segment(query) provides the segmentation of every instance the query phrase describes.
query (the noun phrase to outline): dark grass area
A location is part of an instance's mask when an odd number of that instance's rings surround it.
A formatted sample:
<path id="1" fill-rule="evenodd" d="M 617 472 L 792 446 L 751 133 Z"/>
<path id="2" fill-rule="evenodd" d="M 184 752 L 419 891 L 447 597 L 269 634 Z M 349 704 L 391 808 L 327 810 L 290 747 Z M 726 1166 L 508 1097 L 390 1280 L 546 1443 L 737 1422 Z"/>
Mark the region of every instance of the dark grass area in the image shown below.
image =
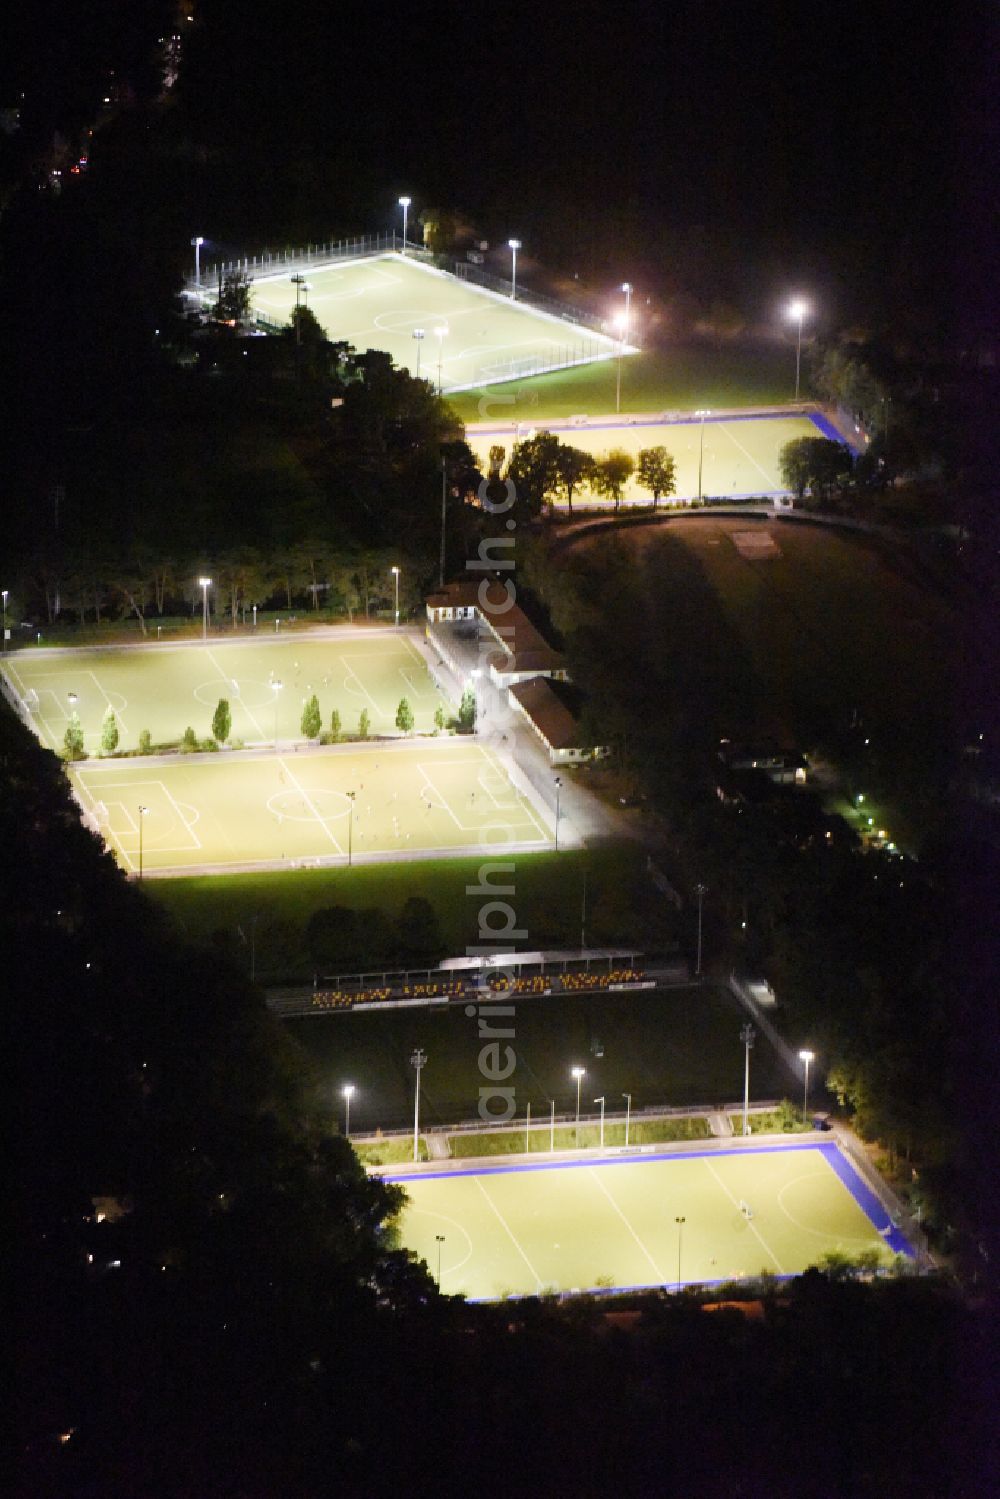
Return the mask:
<path id="1" fill-rule="evenodd" d="M 742 1095 L 744 1054 L 739 1032 L 746 1015 L 725 990 L 694 988 L 618 995 L 526 999 L 515 1005 L 515 1014 L 491 1023 L 513 1027 L 514 1039 L 500 1041 L 516 1051 L 516 1067 L 505 1085 L 514 1087 L 516 1113 L 522 1117 L 530 1100 L 533 1115 L 547 1114 L 554 1098 L 557 1114 L 575 1111 L 575 1086 L 569 1068 L 579 1064 L 587 1069 L 581 1092 L 582 1114 L 597 1115 L 593 1099 L 604 1093 L 607 1109 L 624 1109 L 623 1092 L 631 1093 L 634 1114 L 649 1106 L 685 1106 L 736 1100 Z M 352 1101 L 351 1125 L 360 1135 L 381 1128 L 402 1128 L 413 1120 L 414 1073 L 408 1059 L 416 1046 L 428 1054 L 421 1081 L 421 1120 L 430 1126 L 477 1117 L 480 1086 L 489 1086 L 480 1070 L 479 1011 L 469 1016 L 461 1005 L 435 1011 L 416 1009 L 334 1015 L 288 1022 L 289 1028 L 316 1063 L 333 1094 L 349 1081 L 357 1090 Z M 797 1085 L 761 1035 L 751 1060 L 751 1097 L 779 1098 Z M 604 1056 L 594 1055 L 598 1042 Z"/>
<path id="2" fill-rule="evenodd" d="M 625 413 L 771 405 L 794 399 L 794 350 L 775 344 L 714 343 L 706 340 L 682 345 L 657 346 L 622 360 L 621 411 Z M 596 364 L 449 396 L 450 403 L 465 423 L 499 420 L 552 420 L 578 414 L 605 415 L 616 411 L 617 360 L 611 359 Z"/>

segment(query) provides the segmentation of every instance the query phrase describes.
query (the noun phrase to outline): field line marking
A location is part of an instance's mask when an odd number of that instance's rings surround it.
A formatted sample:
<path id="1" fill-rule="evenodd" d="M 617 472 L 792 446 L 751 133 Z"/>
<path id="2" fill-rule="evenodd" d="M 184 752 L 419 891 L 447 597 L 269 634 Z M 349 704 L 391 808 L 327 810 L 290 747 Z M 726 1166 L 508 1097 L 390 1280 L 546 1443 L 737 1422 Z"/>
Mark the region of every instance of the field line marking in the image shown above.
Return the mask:
<path id="1" fill-rule="evenodd" d="M 108 708 L 112 710 L 120 722 L 124 732 L 128 733 L 127 725 L 121 712 L 113 704 L 106 690 L 101 684 L 99 679 L 93 670 L 87 669 L 86 674 L 91 676 L 98 691 L 104 698 Z M 124 699 L 126 706 L 128 705 L 128 700 Z"/>
<path id="2" fill-rule="evenodd" d="M 350 658 L 342 654 L 341 660 L 346 669 L 346 673 L 344 685 L 346 690 L 355 693 L 359 692 L 365 698 L 380 718 L 387 716 L 369 692 L 353 667 L 348 664 Z M 350 680 L 352 676 L 357 685 L 357 689 L 350 687 Z"/>
<path id="3" fill-rule="evenodd" d="M 534 827 L 543 842 L 548 842 L 551 836 L 550 831 L 546 829 L 536 814 L 530 797 L 517 791 L 510 774 L 503 765 L 499 757 L 489 751 L 483 750 L 482 754 L 485 761 L 494 767 L 497 773 L 505 778 L 524 809 L 530 822 Z"/>
<path id="4" fill-rule="evenodd" d="M 287 774 L 302 796 L 304 801 L 338 853 L 342 855 L 344 851 L 338 840 L 331 831 L 308 792 L 299 782 L 283 757 L 278 757 L 278 763 Z M 350 816 L 354 808 L 349 802 L 348 813 Z"/>
<path id="5" fill-rule="evenodd" d="M 784 1274 L 784 1269 L 777 1257 L 763 1238 L 752 1219 L 748 1217 L 747 1224 L 765 1251 L 775 1264 L 779 1273 Z M 704 1164 L 722 1190 L 739 1212 L 741 1204 L 733 1195 L 710 1162 L 705 1159 Z"/>
<path id="6" fill-rule="evenodd" d="M 443 1272 L 453 1273 L 462 1268 L 473 1257 L 474 1249 L 471 1237 L 467 1230 L 458 1220 L 437 1210 L 421 1208 L 411 1205 L 409 1209 L 410 1213 L 435 1218 L 454 1227 L 465 1239 L 468 1246 L 468 1250 L 464 1258 L 451 1265 L 446 1264 L 442 1266 Z"/>
<path id="7" fill-rule="evenodd" d="M 452 810 L 450 802 L 444 797 L 429 775 L 423 762 L 418 762 L 417 768 L 424 777 L 426 784 L 437 798 L 441 805 L 441 809 L 447 812 L 460 832 L 467 833 L 475 832 L 475 829 L 468 827 L 460 821 L 456 813 Z"/>
<path id="8" fill-rule="evenodd" d="M 801 1181 L 821 1178 L 826 1179 L 826 1170 L 806 1172 L 792 1178 L 783 1185 L 777 1194 L 777 1204 L 788 1220 L 797 1229 L 812 1236 L 836 1242 L 839 1246 L 846 1240 L 861 1244 L 872 1244 L 877 1230 L 872 1225 L 872 1234 L 867 1236 L 852 1234 L 836 1235 L 820 1229 L 810 1228 L 789 1211 L 785 1205 L 783 1199 L 785 1192 Z"/>
<path id="9" fill-rule="evenodd" d="M 600 1188 L 615 1211 L 619 1216 L 638 1246 L 649 1262 L 661 1284 L 667 1284 L 667 1279 L 658 1266 L 644 1243 L 636 1232 L 623 1211 L 612 1196 L 594 1168 L 590 1166 L 588 1173 Z"/>
<path id="10" fill-rule="evenodd" d="M 111 827 L 109 821 L 101 831 L 101 837 L 107 846 L 109 836 L 117 848 L 122 859 L 132 871 L 136 867 L 130 855 L 122 845 L 117 835 Z M 87 784 L 82 772 L 78 771 L 71 777 L 79 791 L 83 792 L 89 804 L 89 810 L 96 820 L 96 810 L 98 799 Z"/>
<path id="11" fill-rule="evenodd" d="M 538 1288 L 542 1285 L 541 1279 L 504 1217 L 487 1192 L 480 1177 L 476 1175 L 474 1179 L 480 1191 L 527 1266 Z"/>
<path id="12" fill-rule="evenodd" d="M 766 471 L 743 444 L 739 442 L 729 430 L 725 422 L 717 424 L 725 434 L 745 455 L 766 481 L 770 488 L 781 487 L 775 485 L 775 476 L 769 475 Z"/>
<path id="13" fill-rule="evenodd" d="M 176 800 L 164 781 L 160 780 L 158 784 L 169 807 L 171 807 L 179 822 L 193 841 L 189 851 L 204 852 L 204 847 L 200 839 L 191 826 L 184 817 Z"/>
<path id="14" fill-rule="evenodd" d="M 238 702 L 255 726 L 262 740 L 266 740 L 269 736 L 265 733 L 253 712 L 240 697 Z M 209 660 L 227 686 L 231 684 L 233 679 L 225 674 L 210 648 L 207 652 Z"/>

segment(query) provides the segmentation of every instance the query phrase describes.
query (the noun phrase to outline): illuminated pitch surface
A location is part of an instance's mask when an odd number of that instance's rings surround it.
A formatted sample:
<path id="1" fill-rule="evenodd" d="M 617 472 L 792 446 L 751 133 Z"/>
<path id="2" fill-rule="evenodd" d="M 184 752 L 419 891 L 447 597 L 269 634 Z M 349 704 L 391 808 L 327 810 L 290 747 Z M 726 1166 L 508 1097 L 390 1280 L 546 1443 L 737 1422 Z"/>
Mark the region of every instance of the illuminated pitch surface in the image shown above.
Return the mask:
<path id="1" fill-rule="evenodd" d="M 417 374 L 418 348 L 420 377 L 437 384 L 439 343 L 435 327 L 448 327 L 440 342 L 442 390 L 446 391 L 505 378 L 504 364 L 537 356 L 554 365 L 585 359 L 617 357 L 617 340 L 497 295 L 395 254 L 308 270 L 308 305 L 331 341 L 349 341 L 359 352 L 371 348 L 387 351 L 397 365 Z M 295 306 L 295 287 L 286 274 L 253 280 L 253 308 L 279 322 L 287 322 Z M 423 330 L 423 340 L 412 337 L 417 329 Z"/>
<path id="2" fill-rule="evenodd" d="M 808 416 L 754 417 L 730 417 L 705 419 L 701 494 L 718 499 L 787 493 L 780 474 L 780 450 L 790 440 L 831 435 Z M 699 495 L 698 476 L 702 424 L 693 415 L 666 422 L 638 416 L 633 422 L 622 422 L 613 417 L 596 418 L 582 426 L 563 421 L 539 422 L 537 430 L 553 432 L 562 442 L 599 457 L 612 449 L 623 449 L 635 460 L 642 449 L 664 446 L 676 462 L 676 499 L 691 499 Z M 486 463 L 491 445 L 502 444 L 509 454 L 516 437 L 509 426 L 472 427 L 467 438 L 481 465 Z M 623 497 L 627 503 L 652 504 L 652 495 L 632 477 L 625 486 Z M 600 498 L 583 485 L 574 497 L 575 504 L 613 508 L 613 501 Z M 519 437 L 526 437 L 532 429 L 522 422 Z"/>
<path id="3" fill-rule="evenodd" d="M 384 1173 L 405 1186 L 409 1199 L 400 1219 L 400 1238 L 437 1273 L 437 1235 L 442 1235 L 442 1290 L 481 1299 L 559 1291 L 677 1285 L 678 1277 L 678 1216 L 684 1216 L 680 1271 L 681 1284 L 723 1282 L 766 1273 L 783 1276 L 799 1273 L 831 1251 L 879 1250 L 887 1260 L 906 1245 L 895 1229 L 888 1242 L 877 1230 L 889 1226 L 886 1213 L 833 1144 L 690 1151 L 675 1155 L 486 1169 L 476 1172 Z M 741 1201 L 750 1205 L 752 1218 L 741 1212 Z"/>
<path id="4" fill-rule="evenodd" d="M 216 705 L 223 696 L 229 701 L 232 716 L 231 739 L 255 745 L 300 738 L 303 699 L 317 695 L 324 729 L 329 729 L 333 709 L 340 713 L 344 734 L 357 733 L 361 710 L 368 710 L 372 734 L 394 734 L 398 702 L 405 696 L 413 709 L 416 731 L 432 731 L 436 708 L 454 711 L 436 688 L 418 648 L 405 632 L 366 633 L 337 630 L 326 635 L 211 639 L 207 645 L 115 650 L 81 650 L 36 654 L 24 652 L 8 659 L 3 668 L 18 694 L 36 693 L 38 702 L 31 719 L 40 739 L 49 747 L 60 751 L 74 704 L 82 726 L 87 754 L 98 754 L 103 717 L 110 705 L 118 717 L 121 750 L 136 750 L 141 731 L 148 728 L 153 744 L 178 743 L 189 725 L 200 740 L 209 737 Z"/>
<path id="5" fill-rule="evenodd" d="M 488 842 L 499 847 L 549 848 L 553 832 L 541 813 L 512 787 L 497 756 L 471 741 L 456 738 L 278 754 L 234 754 L 83 762 L 70 772 L 81 803 L 97 818 L 103 837 L 124 869 L 138 871 L 140 805 L 148 809 L 142 820 L 143 873 L 187 874 L 250 867 L 282 867 L 303 862 L 345 864 L 349 851 L 355 862 L 463 850 L 476 853 Z M 349 827 L 350 792 L 354 792 L 353 827 Z"/>

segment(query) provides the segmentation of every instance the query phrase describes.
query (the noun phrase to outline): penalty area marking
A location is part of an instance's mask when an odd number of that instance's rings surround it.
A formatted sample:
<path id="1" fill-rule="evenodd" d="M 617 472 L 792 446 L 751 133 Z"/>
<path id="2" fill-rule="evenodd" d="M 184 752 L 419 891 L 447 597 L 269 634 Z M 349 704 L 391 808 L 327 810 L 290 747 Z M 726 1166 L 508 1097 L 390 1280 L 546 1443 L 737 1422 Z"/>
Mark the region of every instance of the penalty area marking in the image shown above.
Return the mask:
<path id="1" fill-rule="evenodd" d="M 829 1241 L 835 1241 L 838 1246 L 847 1241 L 856 1244 L 868 1244 L 871 1240 L 866 1236 L 850 1234 L 835 1235 L 826 1231 L 809 1227 L 788 1210 L 784 1202 L 784 1194 L 802 1181 L 825 1178 L 827 1173 L 823 1171 L 813 1171 L 800 1174 L 784 1184 L 777 1195 L 777 1204 L 789 1222 L 802 1232 Z M 872 1228 L 873 1235 L 878 1232 L 873 1223 Z"/>
<path id="2" fill-rule="evenodd" d="M 338 854 L 343 854 L 344 850 L 337 839 L 316 807 L 309 793 L 301 784 L 288 766 L 284 758 L 279 757 L 278 763 L 285 772 L 302 797 L 305 804 L 309 806 L 317 823 L 321 826 L 324 832 L 336 850 Z"/>

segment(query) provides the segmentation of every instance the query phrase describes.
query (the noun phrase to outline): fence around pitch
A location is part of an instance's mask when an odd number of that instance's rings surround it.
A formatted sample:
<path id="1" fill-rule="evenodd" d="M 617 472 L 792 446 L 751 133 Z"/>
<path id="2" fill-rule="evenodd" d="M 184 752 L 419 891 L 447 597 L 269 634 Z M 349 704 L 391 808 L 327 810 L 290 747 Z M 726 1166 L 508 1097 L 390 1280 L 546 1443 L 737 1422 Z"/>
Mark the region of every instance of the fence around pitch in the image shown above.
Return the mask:
<path id="1" fill-rule="evenodd" d="M 520 283 L 517 289 L 517 301 L 612 337 L 607 334 L 607 320 L 585 310 L 538 292 Z M 508 298 L 512 297 L 514 289 L 511 281 L 488 272 L 468 262 L 458 261 L 455 265 L 455 274 L 457 278 Z"/>
<path id="2" fill-rule="evenodd" d="M 315 270 L 340 262 L 367 258 L 403 249 L 402 237 L 395 233 L 354 237 L 295 248 L 289 247 L 279 250 L 266 249 L 257 255 L 238 257 L 232 260 L 204 262 L 199 283 L 192 279 L 187 282 L 187 291 L 202 298 L 216 289 L 220 277 L 242 272 L 252 277 L 261 277 Z M 423 247 L 408 241 L 405 247 L 407 253 L 422 260 L 428 258 Z"/>

